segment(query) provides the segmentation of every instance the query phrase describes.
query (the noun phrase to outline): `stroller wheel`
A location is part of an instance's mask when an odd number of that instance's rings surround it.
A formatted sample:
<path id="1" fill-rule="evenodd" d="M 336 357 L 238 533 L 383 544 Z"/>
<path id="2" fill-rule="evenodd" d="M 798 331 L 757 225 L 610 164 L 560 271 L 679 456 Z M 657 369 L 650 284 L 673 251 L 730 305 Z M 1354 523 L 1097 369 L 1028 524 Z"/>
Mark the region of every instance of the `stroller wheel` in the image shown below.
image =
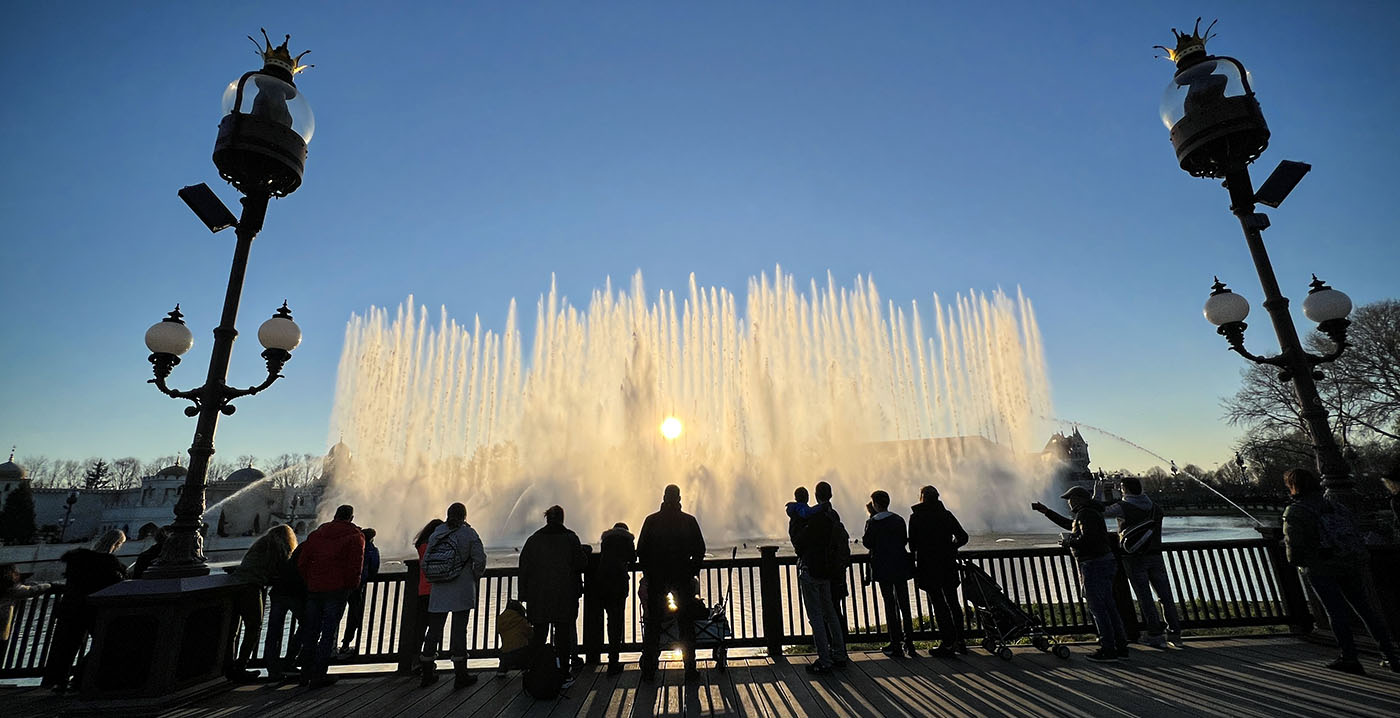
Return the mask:
<path id="1" fill-rule="evenodd" d="M 1057 657 L 1063 659 L 1069 659 L 1071 652 L 1068 646 L 1062 645 L 1056 645 L 1053 649 L 1053 654 Z"/>
<path id="2" fill-rule="evenodd" d="M 1007 646 L 1003 646 L 997 651 L 996 655 L 1005 661 L 1010 661 L 1013 657 L 1013 653 L 1010 647 Z"/>
<path id="3" fill-rule="evenodd" d="M 983 649 L 990 654 L 995 654 L 997 645 L 994 639 L 989 636 L 989 637 L 984 638 L 981 644 Z"/>

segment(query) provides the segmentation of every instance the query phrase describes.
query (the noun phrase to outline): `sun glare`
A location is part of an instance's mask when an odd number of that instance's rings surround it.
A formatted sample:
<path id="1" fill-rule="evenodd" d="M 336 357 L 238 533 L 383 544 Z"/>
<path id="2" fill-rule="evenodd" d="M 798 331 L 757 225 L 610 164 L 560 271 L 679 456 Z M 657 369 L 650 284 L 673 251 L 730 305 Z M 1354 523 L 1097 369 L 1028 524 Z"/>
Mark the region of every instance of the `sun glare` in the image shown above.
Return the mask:
<path id="1" fill-rule="evenodd" d="M 660 424 L 660 431 L 664 438 L 668 440 L 673 440 L 679 437 L 683 430 L 683 424 L 679 419 L 673 416 L 669 416 Z"/>

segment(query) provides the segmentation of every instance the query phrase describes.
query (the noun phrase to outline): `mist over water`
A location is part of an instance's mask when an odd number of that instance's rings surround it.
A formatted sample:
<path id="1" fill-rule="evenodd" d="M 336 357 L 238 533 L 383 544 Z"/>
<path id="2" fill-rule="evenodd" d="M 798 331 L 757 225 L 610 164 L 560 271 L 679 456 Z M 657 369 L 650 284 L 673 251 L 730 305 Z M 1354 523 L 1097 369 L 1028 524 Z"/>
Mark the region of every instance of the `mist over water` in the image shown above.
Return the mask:
<path id="1" fill-rule="evenodd" d="M 997 292 L 902 306 L 882 299 L 872 281 L 857 277 L 850 288 L 813 280 L 804 287 L 779 269 L 749 280 L 746 296 L 698 284 L 692 274 L 687 291 L 647 294 L 639 272 L 624 291 L 607 283 L 577 309 L 552 287 L 537 303 L 533 337 L 524 342 L 513 300 L 501 332 L 483 329 L 479 316 L 468 326 L 407 300 L 395 310 L 373 308 L 348 322 L 330 435 L 348 445 L 354 458 L 337 471 L 320 508 L 326 514 L 341 502 L 355 504 L 358 524 L 377 528 L 386 551 L 403 545 L 428 520 L 459 500 L 488 545 L 516 545 L 543 523 L 541 512 L 555 502 L 566 508 L 566 522 L 587 542 L 619 520 L 638 530 L 669 482 L 681 486 L 685 508 L 697 515 L 709 541 L 787 534 L 783 506 L 796 486 L 830 480 L 847 527 L 858 536 L 870 490 L 889 490 L 896 510 L 916 502 L 919 486 L 933 482 L 971 531 L 1024 527 L 1026 504 L 1046 482 L 1037 417 L 1052 414 L 1041 341 L 1029 299 Z M 665 439 L 659 425 L 671 415 L 684 424 L 679 438 Z"/>

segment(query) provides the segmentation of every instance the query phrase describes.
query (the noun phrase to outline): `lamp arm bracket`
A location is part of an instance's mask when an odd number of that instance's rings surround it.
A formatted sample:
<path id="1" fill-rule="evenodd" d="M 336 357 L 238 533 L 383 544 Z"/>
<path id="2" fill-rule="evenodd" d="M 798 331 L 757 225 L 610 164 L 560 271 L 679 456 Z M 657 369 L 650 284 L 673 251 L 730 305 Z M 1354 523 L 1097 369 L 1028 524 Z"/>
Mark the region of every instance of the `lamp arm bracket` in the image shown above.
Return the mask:
<path id="1" fill-rule="evenodd" d="M 225 395 L 226 401 L 248 396 L 254 395 L 268 388 L 276 381 L 285 376 L 277 372 L 269 371 L 268 378 L 258 385 L 244 389 L 227 389 Z"/>
<path id="2" fill-rule="evenodd" d="M 1245 349 L 1242 344 L 1232 345 L 1229 349 L 1236 352 L 1243 357 L 1255 363 L 1270 365 L 1282 368 L 1287 366 L 1287 359 L 1284 355 L 1280 355 L 1269 357 L 1258 356 Z"/>
<path id="3" fill-rule="evenodd" d="M 1334 362 L 1343 354 L 1348 345 L 1344 340 L 1336 344 L 1333 350 L 1322 356 L 1317 356 L 1310 354 L 1306 354 L 1307 359 L 1312 366 L 1317 366 L 1322 364 Z"/>

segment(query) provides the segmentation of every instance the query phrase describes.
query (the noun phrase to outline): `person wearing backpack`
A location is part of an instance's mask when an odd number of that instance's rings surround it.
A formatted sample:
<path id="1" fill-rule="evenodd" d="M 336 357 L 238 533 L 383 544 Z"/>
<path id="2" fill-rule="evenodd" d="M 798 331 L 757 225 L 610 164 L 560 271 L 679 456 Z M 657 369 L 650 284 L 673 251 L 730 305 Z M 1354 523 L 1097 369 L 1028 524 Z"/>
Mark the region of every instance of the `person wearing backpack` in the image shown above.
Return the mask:
<path id="1" fill-rule="evenodd" d="M 1112 549 L 1104 517 L 1102 504 L 1094 500 L 1089 490 L 1081 486 L 1073 486 L 1060 496 L 1067 501 L 1074 518 L 1065 517 L 1038 502 L 1033 503 L 1031 507 L 1068 532 L 1061 535 L 1060 545 L 1069 549 L 1078 564 L 1081 589 L 1099 636 L 1100 648 L 1087 657 L 1092 662 L 1115 662 L 1129 657 L 1126 631 L 1112 595 L 1113 581 L 1117 573 L 1117 561 Z"/>
<path id="2" fill-rule="evenodd" d="M 428 603 L 428 627 L 420 657 L 421 676 L 420 685 L 427 688 L 439 680 L 436 671 L 436 652 L 442 641 L 446 621 L 451 613 L 450 647 L 454 671 L 454 690 L 473 685 L 478 678 L 469 671 L 466 633 L 470 611 L 476 606 L 478 578 L 485 572 L 486 560 L 483 543 L 474 528 L 466 522 L 466 509 L 463 503 L 454 503 L 448 508 L 445 522 L 434 530 L 428 540 L 422 564 L 423 575 L 431 585 Z"/>
<path id="3" fill-rule="evenodd" d="M 704 537 L 694 516 L 681 510 L 681 495 L 678 485 L 667 485 L 659 510 L 646 518 L 639 533 L 636 547 L 638 563 L 643 572 L 647 590 L 641 666 L 642 680 L 649 682 L 654 681 L 658 661 L 662 628 L 667 618 L 667 594 L 673 597 L 680 615 L 690 615 L 691 582 L 698 574 L 705 552 Z M 695 651 L 694 622 L 681 620 L 678 624 L 678 633 L 682 647 L 686 682 L 698 681 L 699 676 Z"/>
<path id="4" fill-rule="evenodd" d="M 1311 587 L 1324 608 L 1341 652 L 1341 656 L 1325 665 L 1331 669 L 1364 676 L 1351 628 L 1351 610 L 1356 612 L 1380 647 L 1383 657 L 1380 668 L 1400 673 L 1400 657 L 1385 625 L 1369 600 L 1367 586 L 1370 580 L 1367 553 L 1350 511 L 1345 507 L 1325 498 L 1318 475 L 1308 469 L 1294 468 L 1284 473 L 1284 482 L 1292 498 L 1283 515 L 1284 540 L 1289 563 L 1298 567 L 1299 573 Z"/>
<path id="5" fill-rule="evenodd" d="M 920 491 L 920 503 L 912 506 L 908 523 L 909 545 L 915 556 L 915 585 L 926 592 L 933 610 L 941 638 L 940 644 L 930 651 L 930 656 L 948 658 L 960 653 L 967 654 L 967 648 L 962 636 L 963 616 L 958 590 L 960 583 L 957 560 L 958 550 L 969 542 L 969 537 L 954 514 L 941 502 L 938 488 L 927 484 Z"/>
<path id="6" fill-rule="evenodd" d="M 587 555 L 576 533 L 564 525 L 564 508 L 555 504 L 544 511 L 545 525 L 527 539 L 519 556 L 519 593 L 527 608 L 527 615 L 533 628 L 532 651 L 544 649 L 552 629 L 554 650 L 559 671 L 564 674 L 563 689 L 573 682 L 569 674 L 576 644 L 576 629 L 580 595 L 580 577 L 586 565 Z"/>
<path id="7" fill-rule="evenodd" d="M 1156 648 L 1183 647 L 1180 622 L 1162 552 L 1162 528 L 1164 515 L 1162 509 L 1143 493 L 1141 479 L 1129 476 L 1120 480 L 1122 499 L 1105 503 L 1104 517 L 1117 519 L 1123 564 L 1134 593 L 1139 601 L 1148 631 L 1142 643 Z M 1104 503 L 1105 482 L 1097 482 L 1095 488 L 1095 499 Z M 1159 614 L 1152 592 L 1161 603 L 1162 610 Z"/>
<path id="8" fill-rule="evenodd" d="M 908 582 L 911 576 L 912 558 L 906 549 L 908 539 L 905 523 L 902 517 L 889 511 L 890 495 L 882 489 L 871 493 L 871 500 L 866 507 L 870 517 L 866 522 L 861 543 L 868 549 L 872 580 L 877 583 L 885 605 L 890 641 L 881 651 L 891 657 L 916 656 L 912 635 L 913 631 Z"/>
<path id="9" fill-rule="evenodd" d="M 849 536 L 831 503 L 832 491 L 830 484 L 822 480 L 815 487 L 816 508 L 798 530 L 794 547 L 798 557 L 799 588 L 813 633 L 818 659 L 806 667 L 807 673 L 826 674 L 847 664 L 848 659 L 844 637 L 844 620 L 837 607 L 835 586 L 844 587 L 844 575 L 849 563 Z"/>

